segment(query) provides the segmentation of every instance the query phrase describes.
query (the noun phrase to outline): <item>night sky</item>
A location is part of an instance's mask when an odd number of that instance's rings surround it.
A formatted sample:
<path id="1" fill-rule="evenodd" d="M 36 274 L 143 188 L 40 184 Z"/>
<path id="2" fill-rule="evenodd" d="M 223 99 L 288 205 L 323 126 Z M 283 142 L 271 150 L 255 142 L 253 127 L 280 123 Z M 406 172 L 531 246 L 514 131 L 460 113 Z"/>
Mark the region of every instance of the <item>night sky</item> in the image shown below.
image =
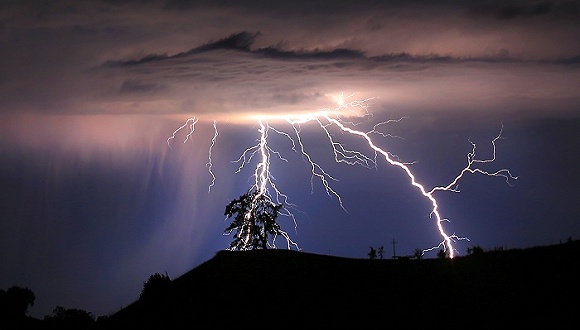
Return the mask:
<path id="1" fill-rule="evenodd" d="M 341 94 L 349 102 L 365 100 L 365 116 L 350 111 L 342 119 L 365 133 L 388 120 L 371 139 L 407 166 L 426 189 L 448 185 L 465 167 L 474 142 L 478 159 L 492 159 L 495 141 L 495 161 L 477 165 L 489 173 L 506 168 L 516 179 L 466 173 L 452 191 L 435 192 L 446 232 L 465 239 L 454 242 L 456 255 L 467 255 L 467 247 L 518 248 L 555 244 L 580 237 L 580 176 L 577 172 L 580 153 L 580 1 L 293 1 L 281 5 L 273 1 L 2 1 L 0 14 L 0 289 L 15 285 L 31 289 L 37 298 L 28 315 L 42 318 L 58 306 L 83 309 L 97 316 L 113 313 L 137 299 L 145 281 L 154 273 L 166 273 L 174 279 L 229 247 L 232 237 L 222 235 L 229 222 L 224 215 L 225 206 L 252 186 L 257 154 L 240 170 L 238 158 L 260 138 L 258 117 L 269 125 L 270 169 L 274 183 L 293 205 L 294 218 L 279 216 L 278 222 L 302 251 L 366 259 L 371 246 L 384 246 L 386 258 L 395 254 L 410 255 L 416 249 L 430 249 L 442 241 L 431 212 L 431 203 L 414 188 L 405 172 L 379 157 L 367 167 L 337 162 L 328 135 L 314 120 L 299 126 L 304 149 L 328 176 L 330 186 L 340 197 L 329 194 L 298 147 L 295 129 L 283 119 L 336 108 Z M 374 161 L 374 153 L 360 138 L 328 126 L 333 141 Z M 199 120 L 186 142 L 187 127 L 172 135 L 193 116 Z M 277 238 L 276 248 L 287 248 L 285 240 Z M 424 258 L 435 258 L 437 249 L 426 253 Z"/>

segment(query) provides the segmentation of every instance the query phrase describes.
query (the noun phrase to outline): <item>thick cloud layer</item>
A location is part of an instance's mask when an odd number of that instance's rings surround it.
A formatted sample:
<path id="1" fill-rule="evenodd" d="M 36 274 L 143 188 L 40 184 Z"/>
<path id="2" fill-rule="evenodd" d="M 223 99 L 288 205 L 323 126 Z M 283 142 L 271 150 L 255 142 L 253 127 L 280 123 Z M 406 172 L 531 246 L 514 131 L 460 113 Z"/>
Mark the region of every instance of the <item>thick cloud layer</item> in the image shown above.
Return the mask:
<path id="1" fill-rule="evenodd" d="M 0 111 L 91 114 L 96 113 L 168 113 L 231 114 L 255 111 L 296 111 L 321 106 L 328 100 L 321 96 L 345 90 L 381 98 L 388 102 L 432 103 L 433 94 L 439 95 L 440 108 L 459 107 L 469 100 L 487 107 L 516 98 L 525 106 L 553 100 L 557 88 L 557 102 L 577 102 L 574 86 L 579 80 L 577 66 L 580 49 L 577 42 L 579 10 L 576 2 L 487 3 L 476 6 L 454 1 L 436 4 L 399 2 L 384 4 L 361 2 L 353 3 L 299 2 L 281 7 L 260 1 L 214 5 L 210 2 L 149 2 L 129 1 L 115 4 L 97 1 L 81 5 L 75 2 L 58 1 L 47 4 L 34 3 L 5 5 L 2 16 L 1 43 L 11 46 L 1 49 L 3 81 L 0 87 Z M 418 82 L 417 87 L 406 86 L 410 80 Z M 501 90 L 500 96 L 490 85 Z M 445 100 L 453 93 L 453 100 Z"/>

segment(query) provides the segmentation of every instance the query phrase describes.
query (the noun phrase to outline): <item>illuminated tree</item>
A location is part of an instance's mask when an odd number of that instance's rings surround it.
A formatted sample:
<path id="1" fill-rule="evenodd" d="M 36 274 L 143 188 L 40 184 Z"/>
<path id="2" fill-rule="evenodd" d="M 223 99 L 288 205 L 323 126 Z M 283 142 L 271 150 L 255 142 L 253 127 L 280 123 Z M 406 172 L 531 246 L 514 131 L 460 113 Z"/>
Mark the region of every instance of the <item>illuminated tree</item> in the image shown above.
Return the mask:
<path id="1" fill-rule="evenodd" d="M 419 248 L 416 248 L 413 253 L 413 257 L 417 259 L 422 259 L 423 257 L 423 250 Z"/>
<path id="2" fill-rule="evenodd" d="M 228 234 L 236 231 L 233 237 L 233 241 L 230 245 L 229 250 L 240 250 L 267 249 L 269 236 L 275 239 L 277 235 L 283 234 L 278 223 L 276 221 L 278 215 L 283 205 L 274 203 L 268 196 L 261 192 L 250 189 L 247 193 L 232 201 L 227 205 L 224 214 L 229 218 L 233 217 L 232 223 L 223 231 Z"/>
<path id="3" fill-rule="evenodd" d="M 444 259 L 448 257 L 447 253 L 444 249 L 440 249 L 437 253 L 437 257 L 441 259 Z"/>

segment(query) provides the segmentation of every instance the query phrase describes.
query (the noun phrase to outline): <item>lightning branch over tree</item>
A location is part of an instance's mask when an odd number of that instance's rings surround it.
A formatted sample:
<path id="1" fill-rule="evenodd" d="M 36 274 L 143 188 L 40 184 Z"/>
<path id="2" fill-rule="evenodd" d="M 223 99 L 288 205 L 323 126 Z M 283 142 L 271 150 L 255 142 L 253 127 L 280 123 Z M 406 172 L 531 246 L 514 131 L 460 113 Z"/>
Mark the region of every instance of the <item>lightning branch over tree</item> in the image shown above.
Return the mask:
<path id="1" fill-rule="evenodd" d="M 493 163 L 496 159 L 496 142 L 502 138 L 503 124 L 498 134 L 491 142 L 493 154 L 489 159 L 480 159 L 476 157 L 476 144 L 470 141 L 472 148 L 467 155 L 467 161 L 464 167 L 449 184 L 428 188 L 418 180 L 412 168 L 413 162 L 403 162 L 400 158 L 384 148 L 380 147 L 374 139 L 388 137 L 399 138 L 381 131 L 384 125 L 401 121 L 407 117 L 376 123 L 368 132 L 359 128 L 360 122 L 353 122 L 347 118 L 373 118 L 368 109 L 371 98 L 354 101 L 347 101 L 352 95 L 345 97 L 342 93 L 335 100 L 339 106 L 333 109 L 324 108 L 312 113 L 250 116 L 259 124 L 257 143 L 243 151 L 242 155 L 234 161 L 240 164 L 236 173 L 252 163 L 253 159 L 258 158 L 253 174 L 254 182 L 246 194 L 231 202 L 226 208 L 225 214 L 229 218 L 236 214 L 232 223 L 225 231 L 226 235 L 237 230 L 230 249 L 243 250 L 259 248 L 275 247 L 276 237 L 283 236 L 287 242 L 287 248 L 300 248 L 277 223 L 277 215 L 284 215 L 292 218 L 296 228 L 296 220 L 291 210 L 296 208 L 274 182 L 270 166 L 271 157 L 274 156 L 283 161 L 288 161 L 269 144 L 269 133 L 278 134 L 290 140 L 294 152 L 301 154 L 303 160 L 309 164 L 312 178 L 311 184 L 318 180 L 323 186 L 328 196 L 337 198 L 340 206 L 346 211 L 340 194 L 330 185 L 336 179 L 319 164 L 307 150 L 305 141 L 302 136 L 302 125 L 313 123 L 322 130 L 334 155 L 335 162 L 353 166 L 362 166 L 366 168 L 376 168 L 381 157 L 388 164 L 399 169 L 408 177 L 410 185 L 417 189 L 431 206 L 430 218 L 434 219 L 435 226 L 442 239 L 440 243 L 421 251 L 441 250 L 452 259 L 456 251 L 453 244 L 459 240 L 470 240 L 447 232 L 444 223 L 450 221 L 442 216 L 436 194 L 444 191 L 458 193 L 458 183 L 466 174 L 476 174 L 503 178 L 508 184 L 517 179 L 507 168 L 494 171 L 483 170 L 479 165 Z M 369 148 L 366 152 L 350 149 L 336 140 L 331 130 L 336 130 L 342 134 L 360 140 Z M 189 119 L 167 139 L 168 144 L 180 130 L 190 127 L 183 143 L 190 139 L 198 119 L 194 117 Z M 213 122 L 214 134 L 211 143 L 207 166 L 212 177 L 210 188 L 214 185 L 216 178 L 211 171 L 211 151 L 215 144 L 218 134 L 216 121 Z M 286 130 L 271 125 L 275 122 L 286 122 L 291 128 Z"/>
<path id="2" fill-rule="evenodd" d="M 233 218 L 232 223 L 228 226 L 224 232 L 228 235 L 236 230 L 229 250 L 241 250 L 268 249 L 268 245 L 275 247 L 274 243 L 277 236 L 282 235 L 289 239 L 276 220 L 280 210 L 285 206 L 282 204 L 277 204 L 271 201 L 266 195 L 259 192 L 258 190 L 251 189 L 243 195 L 232 201 L 226 206 L 224 214 L 229 218 Z"/>

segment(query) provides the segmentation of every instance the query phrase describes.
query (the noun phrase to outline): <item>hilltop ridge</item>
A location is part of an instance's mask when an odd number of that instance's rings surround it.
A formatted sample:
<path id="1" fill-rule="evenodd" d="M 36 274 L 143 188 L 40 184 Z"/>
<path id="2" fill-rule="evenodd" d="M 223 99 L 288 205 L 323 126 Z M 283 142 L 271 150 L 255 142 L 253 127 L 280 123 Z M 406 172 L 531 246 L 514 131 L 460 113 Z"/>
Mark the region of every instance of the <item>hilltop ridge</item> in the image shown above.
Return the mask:
<path id="1" fill-rule="evenodd" d="M 98 323 L 104 328 L 122 327 L 159 326 L 170 328 L 183 324 L 190 326 L 234 326 L 239 325 L 272 326 L 278 324 L 284 326 L 388 326 L 393 325 L 416 326 L 433 326 L 460 325 L 466 322 L 480 326 L 531 325 L 572 326 L 575 316 L 574 308 L 580 287 L 578 283 L 580 242 L 573 241 L 566 243 L 542 247 L 487 252 L 448 259 L 393 260 L 354 259 L 287 250 L 219 251 L 214 257 L 172 281 L 169 287 L 153 299 L 140 299 Z"/>

